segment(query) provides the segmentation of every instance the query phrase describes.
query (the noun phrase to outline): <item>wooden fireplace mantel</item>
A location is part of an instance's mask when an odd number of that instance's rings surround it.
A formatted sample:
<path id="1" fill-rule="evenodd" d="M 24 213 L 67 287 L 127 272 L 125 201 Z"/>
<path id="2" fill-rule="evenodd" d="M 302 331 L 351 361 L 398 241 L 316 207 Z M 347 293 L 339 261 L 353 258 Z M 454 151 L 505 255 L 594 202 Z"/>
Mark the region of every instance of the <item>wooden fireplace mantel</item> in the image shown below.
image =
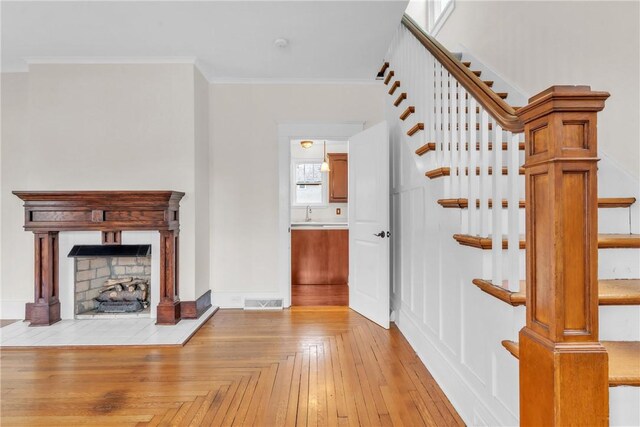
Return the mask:
<path id="1" fill-rule="evenodd" d="M 15 195 L 24 201 L 25 215 L 24 230 L 33 232 L 35 236 L 34 302 L 26 305 L 26 318 L 32 325 L 49 325 L 60 320 L 60 308 L 58 278 L 58 232 L 63 231 L 102 231 L 102 244 L 121 244 L 121 230 L 158 230 L 160 234 L 160 301 L 157 311 L 157 324 L 176 324 L 180 319 L 180 302 L 178 295 L 179 203 L 185 193 L 173 191 L 13 191 Z"/>

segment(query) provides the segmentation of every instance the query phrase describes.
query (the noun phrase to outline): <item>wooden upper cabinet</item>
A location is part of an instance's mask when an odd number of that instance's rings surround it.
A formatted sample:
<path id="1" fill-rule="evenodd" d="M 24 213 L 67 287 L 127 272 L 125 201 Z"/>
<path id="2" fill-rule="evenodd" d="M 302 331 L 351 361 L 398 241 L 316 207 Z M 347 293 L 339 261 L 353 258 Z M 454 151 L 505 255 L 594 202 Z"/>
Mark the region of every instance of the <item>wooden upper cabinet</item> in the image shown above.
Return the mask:
<path id="1" fill-rule="evenodd" d="M 330 171 L 329 174 L 329 203 L 344 203 L 348 202 L 348 153 L 328 153 Z"/>

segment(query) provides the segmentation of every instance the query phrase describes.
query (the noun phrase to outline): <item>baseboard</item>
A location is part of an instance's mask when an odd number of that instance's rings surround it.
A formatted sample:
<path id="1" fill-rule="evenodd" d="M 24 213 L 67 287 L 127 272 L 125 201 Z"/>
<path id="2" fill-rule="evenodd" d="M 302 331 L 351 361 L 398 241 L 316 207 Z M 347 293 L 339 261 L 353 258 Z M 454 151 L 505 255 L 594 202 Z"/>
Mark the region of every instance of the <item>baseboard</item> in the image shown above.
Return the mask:
<path id="1" fill-rule="evenodd" d="M 197 319 L 204 313 L 212 306 L 211 301 L 211 290 L 208 290 L 194 301 L 181 301 L 180 303 L 181 319 Z"/>
<path id="2" fill-rule="evenodd" d="M 398 315 L 397 326 L 434 378 L 463 420 L 468 425 L 476 425 L 478 421 L 486 423 L 485 425 L 508 425 L 514 422 L 501 420 L 473 389 L 462 376 L 433 343 L 429 336 L 422 332 L 413 319 L 400 308 Z M 478 420 L 477 413 L 483 413 L 482 421 Z"/>
<path id="3" fill-rule="evenodd" d="M 282 294 L 278 292 L 225 292 L 216 292 L 215 289 L 212 293 L 212 304 L 221 308 L 244 308 L 244 302 L 246 298 L 257 299 L 264 299 L 285 298 Z M 283 307 L 287 308 L 288 306 Z"/>
<path id="4" fill-rule="evenodd" d="M 25 316 L 25 307 L 27 302 L 32 302 L 28 300 L 2 300 L 0 303 L 0 319 L 18 319 L 23 320 Z"/>

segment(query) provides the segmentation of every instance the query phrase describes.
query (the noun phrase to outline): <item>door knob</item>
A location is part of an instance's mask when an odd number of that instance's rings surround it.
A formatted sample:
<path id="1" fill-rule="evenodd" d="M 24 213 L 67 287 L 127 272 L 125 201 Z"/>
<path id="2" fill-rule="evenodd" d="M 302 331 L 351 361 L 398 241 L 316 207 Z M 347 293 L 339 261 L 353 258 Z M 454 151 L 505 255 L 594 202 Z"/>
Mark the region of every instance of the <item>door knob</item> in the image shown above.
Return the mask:
<path id="1" fill-rule="evenodd" d="M 386 234 L 385 231 L 382 231 L 376 234 L 372 234 L 375 236 L 382 238 L 384 238 Z"/>

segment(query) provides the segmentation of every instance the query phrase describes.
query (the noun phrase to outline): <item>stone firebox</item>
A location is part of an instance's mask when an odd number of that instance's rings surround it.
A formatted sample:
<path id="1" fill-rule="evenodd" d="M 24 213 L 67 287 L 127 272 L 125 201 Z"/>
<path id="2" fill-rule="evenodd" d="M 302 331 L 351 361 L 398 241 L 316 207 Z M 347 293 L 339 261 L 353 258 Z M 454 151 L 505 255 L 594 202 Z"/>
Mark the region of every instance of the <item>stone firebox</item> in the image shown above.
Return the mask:
<path id="1" fill-rule="evenodd" d="M 148 315 L 149 311 L 148 305 L 151 300 L 151 256 L 129 257 L 97 257 L 80 257 L 75 259 L 74 280 L 75 314 L 77 318 L 96 315 L 99 302 L 95 300 L 110 287 L 110 283 L 121 281 L 125 284 L 136 282 L 146 283 L 146 291 L 141 301 L 147 304 L 141 312 Z"/>

